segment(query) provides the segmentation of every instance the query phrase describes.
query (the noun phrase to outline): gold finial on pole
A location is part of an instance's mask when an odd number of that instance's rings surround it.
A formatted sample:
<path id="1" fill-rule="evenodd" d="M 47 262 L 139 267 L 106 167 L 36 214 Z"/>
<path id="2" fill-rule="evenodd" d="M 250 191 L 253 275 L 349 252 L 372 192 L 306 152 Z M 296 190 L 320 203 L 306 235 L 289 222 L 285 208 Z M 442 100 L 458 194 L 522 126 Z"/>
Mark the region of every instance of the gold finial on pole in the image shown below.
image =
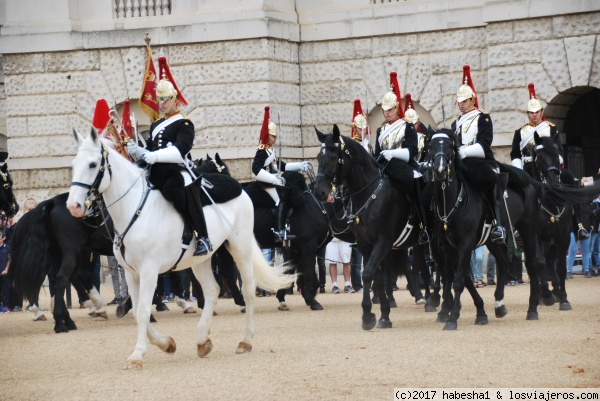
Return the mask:
<path id="1" fill-rule="evenodd" d="M 151 37 L 150 38 L 149 33 L 146 33 L 144 39 L 146 43 L 149 46 L 150 45 Z"/>

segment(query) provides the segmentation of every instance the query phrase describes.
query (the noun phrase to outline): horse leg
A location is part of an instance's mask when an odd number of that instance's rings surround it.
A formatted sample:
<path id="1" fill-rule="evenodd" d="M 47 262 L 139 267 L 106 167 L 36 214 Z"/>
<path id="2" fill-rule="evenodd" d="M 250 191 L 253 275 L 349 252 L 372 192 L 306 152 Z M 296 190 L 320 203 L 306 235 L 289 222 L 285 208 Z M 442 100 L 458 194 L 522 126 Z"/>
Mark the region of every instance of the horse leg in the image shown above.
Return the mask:
<path id="1" fill-rule="evenodd" d="M 432 252 L 430 252 L 431 264 L 432 269 L 431 274 L 435 271 L 435 279 L 433 285 L 433 292 L 429 298 L 427 299 L 426 312 L 435 312 L 436 308 L 440 305 L 441 277 L 444 269 L 443 266 L 443 256 L 436 254 L 439 253 L 432 248 Z"/>
<path id="2" fill-rule="evenodd" d="M 397 304 L 393 295 L 394 291 L 394 286 L 396 282 L 398 276 L 392 267 L 386 267 L 382 273 L 383 289 L 383 294 L 386 298 L 387 301 L 390 308 L 396 308 Z M 381 306 L 381 298 L 380 300 L 380 308 Z"/>
<path id="3" fill-rule="evenodd" d="M 538 314 L 537 307 L 539 303 L 540 287 L 540 283 L 536 260 L 536 241 L 531 236 L 532 233 L 525 233 L 523 246 L 525 258 L 525 267 L 530 280 L 530 293 L 528 311 L 527 310 L 526 320 L 538 320 Z"/>
<path id="4" fill-rule="evenodd" d="M 184 314 L 192 314 L 197 312 L 186 300 L 183 294 L 182 277 L 181 278 L 182 271 L 169 272 L 169 277 L 171 281 L 171 292 L 173 293 L 175 302 L 177 306 L 181 308 Z"/>
<path id="5" fill-rule="evenodd" d="M 454 280 L 455 263 L 455 259 L 451 262 L 446 256 L 442 270 L 443 276 L 443 280 L 442 301 L 441 308 L 437 315 L 436 322 L 442 323 L 446 323 L 448 321 L 450 312 L 452 307 L 453 300 L 452 287 L 452 283 Z"/>
<path id="6" fill-rule="evenodd" d="M 197 353 L 199 357 L 206 357 L 211 351 L 213 346 L 209 336 L 208 338 L 212 319 L 215 309 L 218 297 L 219 287 L 213 273 L 210 265 L 210 261 L 206 261 L 196 266 L 193 266 L 192 269 L 202 288 L 204 296 L 204 308 L 197 326 Z M 246 286 L 251 285 L 253 280 L 248 281 L 244 275 L 242 275 L 243 285 L 242 290 L 245 294 Z M 247 307 L 246 319 L 248 315 L 253 313 L 249 309 L 249 303 L 246 299 Z M 244 267 L 238 266 L 241 272 Z M 252 291 L 256 291 L 253 287 Z"/>
<path id="7" fill-rule="evenodd" d="M 426 305 L 426 300 L 428 296 L 429 290 L 429 282 L 428 278 L 424 278 L 424 274 L 426 267 L 424 250 L 422 246 L 414 246 L 413 249 L 413 253 L 412 266 L 410 271 L 412 275 L 414 283 L 415 301 L 417 305 Z M 421 280 L 426 287 L 426 296 L 422 296 L 421 285 L 420 286 Z"/>
<path id="8" fill-rule="evenodd" d="M 68 255 L 64 255 L 63 260 L 55 278 L 55 290 L 53 314 L 55 322 L 54 329 L 55 333 L 65 333 L 71 330 L 77 329 L 76 325 L 70 318 L 65 301 L 65 292 L 69 285 L 69 278 L 70 274 L 64 271 L 68 270 L 67 265 L 74 266 L 75 261 L 71 259 Z M 73 267 L 69 270 L 72 271 Z"/>
<path id="9" fill-rule="evenodd" d="M 299 262 L 302 267 L 303 279 L 302 295 L 306 303 L 310 308 L 312 310 L 323 310 L 322 306 L 316 299 L 317 290 L 319 286 L 318 279 L 316 275 L 315 264 L 315 259 L 317 251 L 316 244 L 308 246 L 303 246 L 299 254 L 300 258 Z"/>
<path id="10" fill-rule="evenodd" d="M 471 249 L 459 249 L 458 251 L 457 268 L 453 283 L 454 294 L 454 298 L 450 315 L 447 322 L 445 323 L 444 330 L 457 330 L 457 323 L 460 316 L 461 304 L 460 298 L 465 286 L 465 282 L 468 278 L 468 274 L 466 274 L 470 266 Z M 474 299 L 475 303 L 477 307 L 477 301 Z"/>
<path id="11" fill-rule="evenodd" d="M 505 288 L 509 262 L 506 253 L 506 247 L 490 242 L 487 246 L 490 252 L 494 257 L 496 261 L 497 271 L 498 278 L 496 288 L 494 292 L 495 304 L 495 314 L 496 318 L 501 318 L 507 315 L 507 309 L 504 302 L 505 293 L 504 292 Z"/>
<path id="12" fill-rule="evenodd" d="M 388 241 L 381 241 L 377 242 L 368 256 L 368 263 L 364 266 L 363 275 L 363 287 L 364 285 L 363 299 L 361 305 L 363 310 L 362 323 L 362 328 L 365 330 L 370 330 L 374 328 L 376 324 L 376 316 L 372 312 L 372 305 L 370 295 L 373 281 L 376 269 L 378 268 L 390 251 L 392 244 Z"/>
<path id="13" fill-rule="evenodd" d="M 557 282 L 557 286 L 556 289 L 558 293 L 559 299 L 559 310 L 572 310 L 571 305 L 567 298 L 567 295 L 565 283 L 566 279 L 566 259 L 564 256 L 562 257 L 556 258 L 556 270 L 555 274 Z M 562 255 L 566 253 L 568 249 L 568 244 L 565 243 L 562 247 L 562 250 L 556 250 Z M 554 278 L 553 281 L 554 284 Z"/>
<path id="14" fill-rule="evenodd" d="M 486 313 L 485 313 L 483 300 L 479 294 L 472 281 L 470 275 L 466 275 L 465 280 L 465 286 L 472 298 L 476 307 L 476 318 L 474 324 L 479 325 L 488 325 L 488 318 Z"/>
<path id="15" fill-rule="evenodd" d="M 245 324 L 242 338 L 236 350 L 236 355 L 252 351 L 252 340 L 255 332 L 254 319 L 254 315 L 256 295 L 255 291 L 257 284 L 253 259 L 257 259 L 262 261 L 263 257 L 262 252 L 257 246 L 249 250 L 253 255 L 252 259 L 247 258 L 242 255 L 235 255 L 242 282 L 242 291 L 244 299 L 246 305 Z"/>
<path id="16" fill-rule="evenodd" d="M 381 316 L 376 326 L 378 328 L 392 328 L 392 323 L 389 317 L 390 311 L 390 306 L 387 295 L 387 291 L 388 286 L 391 292 L 391 286 L 391 274 L 389 274 L 388 270 L 390 266 L 386 265 L 383 270 L 379 269 L 375 272 L 374 282 L 373 286 L 377 288 L 377 291 L 380 295 L 380 306 Z"/>
<path id="17" fill-rule="evenodd" d="M 217 252 L 219 256 L 219 264 L 221 268 L 220 270 L 223 277 L 229 288 L 235 304 L 242 307 L 242 312 L 245 312 L 246 306 L 243 296 L 238 286 L 237 279 L 237 268 L 231 255 L 223 245 Z"/>
<path id="18" fill-rule="evenodd" d="M 536 253 L 536 257 L 535 257 L 537 268 L 539 275 L 539 282 L 541 294 L 542 299 L 545 306 L 552 306 L 556 302 L 556 298 L 552 292 L 549 288 L 548 283 L 548 267 L 555 262 L 551 262 L 546 258 L 547 250 L 549 245 L 544 242 L 540 240 L 537 240 Z"/>

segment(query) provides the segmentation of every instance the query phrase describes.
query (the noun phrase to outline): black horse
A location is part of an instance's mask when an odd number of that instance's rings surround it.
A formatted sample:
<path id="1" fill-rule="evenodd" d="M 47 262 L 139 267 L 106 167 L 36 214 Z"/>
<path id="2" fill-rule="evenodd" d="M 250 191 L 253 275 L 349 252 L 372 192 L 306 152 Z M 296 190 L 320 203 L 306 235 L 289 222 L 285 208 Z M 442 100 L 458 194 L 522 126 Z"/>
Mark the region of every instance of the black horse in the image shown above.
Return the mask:
<path id="1" fill-rule="evenodd" d="M 113 255 L 113 242 L 111 238 L 113 228 L 111 219 L 104 220 L 99 214 L 82 219 L 74 218 L 65 206 L 68 193 L 63 193 L 40 203 L 37 207 L 25 214 L 16 225 L 11 240 L 11 259 L 8 278 L 13 282 L 17 292 L 30 301 L 37 303 L 39 291 L 47 274 L 53 288 L 54 302 L 53 314 L 55 322 L 54 331 L 58 333 L 78 329 L 69 314 L 64 297 L 71 279 L 76 286 L 82 286 L 96 305 L 101 307 L 98 316 L 106 318 L 106 312 L 102 311 L 101 297 L 95 295 L 90 273 L 79 276 L 74 275 L 82 253 L 94 252 L 103 255 Z"/>
<path id="2" fill-rule="evenodd" d="M 0 169 L 0 210 L 4 211 L 7 217 L 10 218 L 16 215 L 19 210 L 19 206 L 15 198 L 13 191 L 13 181 L 9 171 L 6 163 L 3 163 Z"/>
<path id="3" fill-rule="evenodd" d="M 305 182 L 304 176 L 296 172 L 286 172 L 283 176 L 286 180 L 287 188 L 281 188 L 280 198 L 286 198 L 288 207 L 292 207 L 293 211 L 289 217 L 290 233 L 297 238 L 290 240 L 289 247 L 283 247 L 284 260 L 289 262 L 292 268 L 302 274 L 299 285 L 306 304 L 313 310 L 323 310 L 322 305 L 315 299 L 319 285 L 315 269 L 315 258 L 318 251 L 332 239 L 331 231 L 326 213 Z M 281 247 L 282 243 L 275 243 L 273 230 L 276 226 L 275 207 L 273 200 L 260 186 L 258 182 L 249 182 L 241 185 L 251 198 L 254 204 L 254 234 L 261 248 L 270 249 Z M 214 160 L 209 157 L 202 165 L 205 172 L 219 172 L 230 175 L 228 168 L 216 153 Z M 276 292 L 280 310 L 289 310 L 285 301 L 286 289 Z"/>
<path id="4" fill-rule="evenodd" d="M 552 137 L 539 137 L 536 131 L 534 138 L 536 146 L 533 152 L 533 169 L 530 173 L 542 189 L 540 199 L 541 207 L 538 219 L 538 263 L 542 290 L 548 291 L 548 278 L 552 278 L 553 294 L 559 298 L 559 310 L 568 310 L 572 309 L 567 297 L 565 282 L 566 278 L 566 256 L 570 242 L 570 233 L 574 230 L 572 215 L 574 213 L 572 204 L 588 202 L 597 196 L 600 191 L 596 186 L 582 188 L 573 183 L 564 181 L 573 181 L 572 175 L 561 168 L 558 148 Z M 547 183 L 544 187 L 539 182 Z M 554 302 L 548 302 L 548 306 Z"/>
<path id="5" fill-rule="evenodd" d="M 455 134 L 450 130 L 442 129 L 431 136 L 429 147 L 429 157 L 431 161 L 434 181 L 432 207 L 436 216 L 435 236 L 441 239 L 444 251 L 444 285 L 442 309 L 440 317 L 450 312 L 445 324 L 444 330 L 456 330 L 461 307 L 460 297 L 466 285 L 475 302 L 477 313 L 475 324 L 487 324 L 487 316 L 484 310 L 483 301 L 474 287 L 469 275 L 471 255 L 473 249 L 484 244 L 495 257 L 499 271 L 498 284 L 494 294 L 496 302 L 495 311 L 496 317 L 504 317 L 507 312 L 504 302 L 504 286 L 509 264 L 508 247 L 514 250 L 521 246 L 525 254 L 526 269 L 530 277 L 530 295 L 526 320 L 537 320 L 538 316 L 537 310 L 539 291 L 539 279 L 535 261 L 536 247 L 537 218 L 539 207 L 536 191 L 525 173 L 510 166 L 502 165 L 501 169 L 510 179 L 506 193 L 502 219 L 506 224 L 511 234 L 508 238 L 508 246 L 498 244 L 488 240 L 493 216 L 488 203 L 481 194 L 481 187 L 473 184 L 467 177 L 474 177 L 474 166 L 468 166 L 458 156 Z M 500 179 L 490 168 L 477 172 L 480 178 L 489 185 L 495 185 L 495 180 Z M 518 230 L 522 244 L 517 245 L 514 232 Z M 454 300 L 452 296 L 451 287 L 454 291 Z M 451 281 L 453 271 L 455 277 Z"/>
<path id="6" fill-rule="evenodd" d="M 318 139 L 323 145 L 317 157 L 319 168 L 315 186 L 315 194 L 318 200 L 325 201 L 334 186 L 344 185 L 347 189 L 352 203 L 349 217 L 353 220 L 352 229 L 357 241 L 358 248 L 363 253 L 366 262 L 362 275 L 364 290 L 362 304 L 363 311 L 362 322 L 363 329 L 369 330 L 375 327 L 388 328 L 393 325 L 389 318 L 390 306 L 384 290 L 382 273 L 379 269 L 380 265 L 384 272 L 392 271 L 395 265 L 405 263 L 398 252 L 392 252 L 393 249 L 405 249 L 413 246 L 413 262 L 418 273 L 425 269 L 424 248 L 417 243 L 418 232 L 415 221 L 412 220 L 414 208 L 406 194 L 401 188 L 381 173 L 375 160 L 362 146 L 351 139 L 341 135 L 338 126 L 334 125 L 332 134 L 326 135 L 316 129 Z M 371 312 L 372 306 L 370 294 L 374 280 L 377 287 L 377 292 L 380 296 L 381 317 L 378 324 L 375 314 Z"/>

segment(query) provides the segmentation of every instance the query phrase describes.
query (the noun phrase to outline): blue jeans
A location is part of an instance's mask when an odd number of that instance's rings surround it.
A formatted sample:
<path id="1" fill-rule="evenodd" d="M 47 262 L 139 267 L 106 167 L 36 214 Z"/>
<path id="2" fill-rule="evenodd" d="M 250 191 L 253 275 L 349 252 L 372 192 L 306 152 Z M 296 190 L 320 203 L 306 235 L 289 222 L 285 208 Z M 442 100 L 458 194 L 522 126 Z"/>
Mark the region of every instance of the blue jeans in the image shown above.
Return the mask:
<path id="1" fill-rule="evenodd" d="M 580 243 L 581 249 L 582 260 L 583 270 L 584 273 L 590 271 L 590 253 L 589 249 L 590 243 L 590 239 L 578 241 L 575 240 L 575 236 L 573 232 L 571 232 L 571 240 L 568 252 L 567 259 L 567 272 L 572 272 L 573 265 L 578 248 L 578 242 Z"/>
<path id="2" fill-rule="evenodd" d="M 471 268 L 474 282 L 478 281 L 483 280 L 483 264 L 484 248 L 485 247 L 481 246 L 472 251 L 471 264 Z"/>
<path id="3" fill-rule="evenodd" d="M 591 256 L 593 255 L 593 265 L 600 267 L 600 233 L 596 232 L 591 232 L 590 239 L 590 247 L 589 245 L 590 253 L 590 262 L 592 262 Z"/>
<path id="4" fill-rule="evenodd" d="M 351 279 L 352 287 L 356 290 L 362 288 L 361 273 L 361 269 L 363 257 L 357 247 L 353 247 L 351 254 Z"/>

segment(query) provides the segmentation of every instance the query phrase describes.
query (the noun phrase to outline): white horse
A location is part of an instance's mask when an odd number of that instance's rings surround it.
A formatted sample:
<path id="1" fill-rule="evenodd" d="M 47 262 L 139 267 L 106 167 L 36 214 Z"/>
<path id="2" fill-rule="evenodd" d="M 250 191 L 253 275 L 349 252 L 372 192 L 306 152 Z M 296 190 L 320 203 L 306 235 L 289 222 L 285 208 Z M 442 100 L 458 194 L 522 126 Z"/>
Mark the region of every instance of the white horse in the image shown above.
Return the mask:
<path id="1" fill-rule="evenodd" d="M 206 356 L 212 349 L 212 343 L 208 336 L 219 288 L 211 269 L 211 254 L 194 258 L 194 240 L 182 256 L 181 241 L 184 223 L 180 215 L 158 190 L 149 190 L 145 171 L 130 162 L 113 150 L 109 141 L 99 138 L 94 128 L 85 140 L 74 130 L 73 134 L 80 147 L 73 162 L 73 180 L 66 205 L 74 217 L 82 217 L 86 210 L 86 201 L 91 194 L 102 196 L 114 223 L 115 231 L 124 245 L 123 254 L 115 248 L 115 256 L 124 268 L 138 328 L 138 338 L 133 353 L 129 356 L 125 369 L 134 369 L 143 367 L 143 357 L 147 350 L 147 340 L 169 354 L 176 351 L 174 339 L 158 332 L 149 322 L 153 297 L 159 273 L 167 272 L 177 265 L 176 269 L 192 266 L 192 270 L 202 286 L 206 302 L 197 329 L 197 352 L 200 357 Z M 266 262 L 253 234 L 254 215 L 252 202 L 243 190 L 237 198 L 222 204 L 205 206 L 204 211 L 211 242 L 216 250 L 224 243 L 236 262 L 243 282 L 242 290 L 246 306 L 246 319 L 242 338 L 235 353 L 251 352 L 251 341 L 254 334 L 254 313 L 255 291 L 257 283 L 261 288 L 275 290 L 288 287 L 297 276 L 285 274 L 283 266 L 273 268 Z"/>

